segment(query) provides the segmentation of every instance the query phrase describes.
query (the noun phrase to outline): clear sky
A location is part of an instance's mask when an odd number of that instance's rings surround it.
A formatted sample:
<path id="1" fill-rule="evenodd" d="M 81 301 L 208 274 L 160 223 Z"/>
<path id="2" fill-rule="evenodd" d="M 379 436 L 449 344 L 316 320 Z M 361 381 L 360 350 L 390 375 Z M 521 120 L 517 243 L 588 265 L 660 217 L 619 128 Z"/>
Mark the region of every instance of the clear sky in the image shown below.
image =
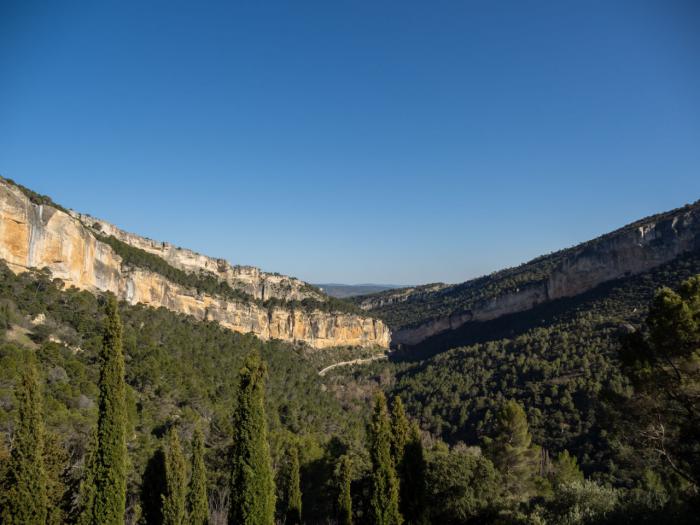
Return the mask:
<path id="1" fill-rule="evenodd" d="M 587 239 L 654 212 L 673 208 L 700 198 L 700 2 L 695 0 L 565 1 L 421 1 L 151 2 L 46 2 L 0 1 L 0 173 L 51 197 L 62 205 L 100 216 L 128 230 L 213 255 L 318 282 L 412 283 L 465 280 Z"/>

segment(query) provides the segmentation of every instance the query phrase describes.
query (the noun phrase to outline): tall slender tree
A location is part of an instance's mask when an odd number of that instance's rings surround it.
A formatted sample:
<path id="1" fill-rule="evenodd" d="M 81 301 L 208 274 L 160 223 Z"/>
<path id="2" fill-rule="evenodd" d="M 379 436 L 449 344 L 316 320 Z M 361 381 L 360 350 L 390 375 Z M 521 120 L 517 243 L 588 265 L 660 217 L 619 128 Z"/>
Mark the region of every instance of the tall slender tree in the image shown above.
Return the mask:
<path id="1" fill-rule="evenodd" d="M 380 392 L 375 399 L 375 404 L 369 431 L 369 450 L 372 463 L 372 490 L 370 503 L 373 522 L 377 525 L 400 525 L 403 521 L 399 508 L 399 482 L 391 452 L 392 438 L 390 421 L 385 396 Z"/>
<path id="2" fill-rule="evenodd" d="M 204 455 L 205 450 L 203 433 L 198 426 L 194 432 L 192 444 L 192 457 L 191 478 L 189 488 L 189 522 L 193 525 L 207 525 L 209 518 L 208 507 L 207 484 L 207 476 Z"/>
<path id="3" fill-rule="evenodd" d="M 396 395 L 393 399 L 391 419 L 392 449 L 392 455 L 397 471 L 400 471 L 404 453 L 404 450 L 409 439 L 410 428 L 410 424 L 405 412 L 401 398 Z"/>
<path id="4" fill-rule="evenodd" d="M 266 375 L 266 367 L 257 353 L 253 352 L 247 358 L 240 372 L 240 380 L 237 406 L 233 418 L 235 433 L 233 442 L 229 518 L 230 523 L 238 525 L 270 525 L 274 524 L 275 498 L 275 490 L 269 446 L 267 439 L 267 428 L 264 404 L 264 391 Z"/>
<path id="5" fill-rule="evenodd" d="M 349 455 L 343 455 L 340 460 L 339 464 L 338 473 L 339 492 L 338 497 L 338 520 L 340 525 L 352 525 L 353 519 L 351 488 L 352 476 L 352 464 Z"/>
<path id="6" fill-rule="evenodd" d="M 125 368 L 122 344 L 122 325 L 119 314 L 116 298 L 110 294 L 107 299 L 102 348 L 100 354 L 99 407 L 97 429 L 85 479 L 81 488 L 84 507 L 80 523 L 87 524 L 111 525 L 122 524 L 124 520 L 126 500 L 126 389 L 124 377 Z"/>
<path id="7" fill-rule="evenodd" d="M 402 460 L 399 471 L 401 481 L 400 488 L 400 510 L 407 523 L 414 525 L 419 525 L 427 522 L 425 510 L 426 494 L 426 465 L 420 430 L 418 423 L 414 422 L 410 425 L 410 431 L 407 442 L 404 448 Z"/>
<path id="8" fill-rule="evenodd" d="M 287 451 L 287 463 L 286 467 L 284 492 L 285 496 L 285 524 L 292 525 L 301 525 L 302 500 L 302 495 L 300 485 L 300 469 L 298 449 L 297 444 L 289 444 Z"/>
<path id="9" fill-rule="evenodd" d="M 34 364 L 30 360 L 16 391 L 18 406 L 13 447 L 11 451 L 8 470 L 3 484 L 2 513 L 2 524 L 42 525 L 46 522 L 48 504 L 46 471 L 43 458 L 45 433 L 43 419 L 41 395 L 37 374 Z"/>
<path id="10" fill-rule="evenodd" d="M 186 464 L 180 443 L 177 430 L 173 426 L 168 433 L 167 438 L 167 443 L 165 449 L 165 463 L 166 489 L 165 493 L 162 497 L 163 503 L 163 525 L 184 525 L 186 518 L 187 474 L 186 471 Z"/>

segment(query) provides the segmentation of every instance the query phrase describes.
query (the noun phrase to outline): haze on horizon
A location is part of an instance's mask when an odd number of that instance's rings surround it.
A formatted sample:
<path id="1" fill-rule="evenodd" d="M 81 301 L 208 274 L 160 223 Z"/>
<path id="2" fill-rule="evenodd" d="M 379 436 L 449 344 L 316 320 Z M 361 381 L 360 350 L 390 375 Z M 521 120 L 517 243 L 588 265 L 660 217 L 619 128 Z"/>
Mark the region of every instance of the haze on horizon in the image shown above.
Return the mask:
<path id="1" fill-rule="evenodd" d="M 118 2 L 5 2 L 0 10 L 0 173 L 68 207 L 104 218 L 126 230 L 227 259 L 319 283 L 392 283 L 460 282 L 600 235 L 642 217 L 700 199 L 700 4 L 691 0 L 598 2 L 576 5 L 553 1 L 513 2 L 317 2 L 241 5 L 218 1 L 202 7 L 180 1 L 127 6 Z"/>

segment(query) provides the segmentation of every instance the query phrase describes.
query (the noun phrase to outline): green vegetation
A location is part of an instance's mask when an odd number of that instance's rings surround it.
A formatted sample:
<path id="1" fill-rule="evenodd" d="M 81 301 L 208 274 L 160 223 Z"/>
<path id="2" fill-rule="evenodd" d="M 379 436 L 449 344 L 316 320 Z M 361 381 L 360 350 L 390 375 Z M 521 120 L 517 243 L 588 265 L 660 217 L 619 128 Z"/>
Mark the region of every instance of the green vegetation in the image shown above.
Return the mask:
<path id="1" fill-rule="evenodd" d="M 2 523 L 11 524 L 43 525 L 46 521 L 48 506 L 46 470 L 44 463 L 44 422 L 40 389 L 34 364 L 30 362 L 25 365 L 25 371 L 17 392 L 18 409 L 12 451 L 2 485 L 3 493 L 0 497 Z"/>
<path id="2" fill-rule="evenodd" d="M 352 472 L 352 464 L 349 456 L 343 455 L 339 463 L 338 484 L 338 499 L 337 503 L 338 509 L 338 520 L 340 525 L 352 525 L 353 521 L 353 509 L 351 492 Z"/>
<path id="3" fill-rule="evenodd" d="M 398 465 L 398 472 L 400 480 L 400 510 L 408 524 L 420 525 L 426 522 L 426 465 L 421 434 L 418 425 L 415 421 L 410 424 L 409 436 L 403 448 L 402 460 Z"/>
<path id="4" fill-rule="evenodd" d="M 299 452 L 296 444 L 289 444 L 288 447 L 286 461 L 283 467 L 282 476 L 278 476 L 277 484 L 282 486 L 283 494 L 284 508 L 282 513 L 285 517 L 285 524 L 294 525 L 300 525 L 302 522 L 302 497 L 300 485 L 300 475 Z"/>
<path id="5" fill-rule="evenodd" d="M 490 432 L 490 436 L 484 438 L 485 448 L 495 467 L 501 472 L 503 486 L 507 494 L 512 495 L 524 500 L 529 499 L 536 492 L 535 479 L 536 469 L 539 451 L 532 443 L 532 438 L 529 431 L 526 413 L 521 405 L 513 400 L 508 400 L 501 405 L 496 412 Z"/>
<path id="6" fill-rule="evenodd" d="M 229 522 L 254 525 L 270 525 L 274 524 L 275 504 L 275 492 L 264 407 L 264 387 L 267 371 L 265 365 L 256 353 L 252 353 L 246 360 L 240 374 L 240 383 L 237 404 L 233 419 L 234 434 L 232 455 Z"/>
<path id="7" fill-rule="evenodd" d="M 472 330 L 457 331 L 446 341 L 437 340 L 431 352 L 453 345 L 458 347 L 419 362 L 377 362 L 352 372 L 336 369 L 326 377 L 332 387 L 335 381 L 343 385 L 343 392 L 363 391 L 380 381 L 386 381 L 392 395 L 400 395 L 409 413 L 420 421 L 422 427 L 450 442 L 481 443 L 489 423 L 504 400 L 513 399 L 525 406 L 534 442 L 554 453 L 567 450 L 576 456 L 584 472 L 610 480 L 610 476 L 631 484 L 622 470 L 625 463 L 611 462 L 619 447 L 610 430 L 611 409 L 631 395 L 633 386 L 621 369 L 618 354 L 622 334 L 641 326 L 655 290 L 662 284 L 676 288 L 683 281 L 700 272 L 700 254 L 690 254 L 647 273 L 608 284 L 578 298 L 562 301 L 502 320 L 486 323 Z M 461 338 L 466 344 L 461 347 L 456 342 Z"/>
<path id="8" fill-rule="evenodd" d="M 421 361 L 397 360 L 320 377 L 303 350 L 277 342 L 265 342 L 161 309 L 116 304 L 116 300 L 69 289 L 40 271 L 17 276 L 0 266 L 0 470 L 6 523 L 19 516 L 5 502 L 18 484 L 12 474 L 23 424 L 38 430 L 23 437 L 35 461 L 43 462 L 46 523 L 173 523 L 235 520 L 248 523 L 299 522 L 323 524 L 336 518 L 342 523 L 546 524 L 693 523 L 697 516 L 699 472 L 697 394 L 700 383 L 700 277 L 700 255 L 691 254 L 646 274 L 612 283 L 588 294 L 458 334 L 466 344 Z M 30 362 L 36 362 L 35 389 L 18 378 L 32 376 Z M 383 392 L 393 397 L 390 415 Z M 100 485 L 118 487 L 108 494 Z M 187 496 L 188 463 L 192 465 Z"/>
<path id="9" fill-rule="evenodd" d="M 393 437 L 385 396 L 381 393 L 376 396 L 374 410 L 369 435 L 369 447 L 372 464 L 371 516 L 372 522 L 378 525 L 400 525 L 403 521 L 399 508 L 399 482 L 396 472 L 394 460 L 391 453 Z"/>
<path id="10" fill-rule="evenodd" d="M 126 439 L 127 430 L 125 368 L 122 346 L 122 327 L 116 300 L 111 294 L 107 299 L 102 345 L 100 355 L 99 397 L 95 451 L 88 466 L 89 472 L 86 477 L 91 486 L 85 486 L 85 493 L 90 495 L 83 512 L 84 520 L 89 523 L 100 524 L 118 524 L 124 521 L 126 498 L 126 476 L 127 462 Z"/>
<path id="11" fill-rule="evenodd" d="M 186 465 L 176 427 L 172 427 L 169 431 L 167 437 L 167 443 L 165 449 L 165 469 L 166 489 L 163 498 L 163 525 L 184 525 L 186 522 L 186 509 L 187 479 Z"/>
<path id="12" fill-rule="evenodd" d="M 192 525 L 206 525 L 209 520 L 206 465 L 204 456 L 205 452 L 204 436 L 200 427 L 198 425 L 194 431 L 192 442 L 192 458 L 191 475 L 188 498 L 189 520 Z"/>

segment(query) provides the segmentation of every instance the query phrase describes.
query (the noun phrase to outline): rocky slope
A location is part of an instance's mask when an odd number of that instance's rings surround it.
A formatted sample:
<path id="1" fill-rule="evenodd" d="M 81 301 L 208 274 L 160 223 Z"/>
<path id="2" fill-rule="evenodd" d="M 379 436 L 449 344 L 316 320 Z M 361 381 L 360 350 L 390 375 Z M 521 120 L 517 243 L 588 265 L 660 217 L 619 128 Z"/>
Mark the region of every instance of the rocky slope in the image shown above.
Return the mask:
<path id="1" fill-rule="evenodd" d="M 387 320 L 394 331 L 392 342 L 398 344 L 416 345 L 430 337 L 462 326 L 471 321 L 489 321 L 505 315 L 524 311 L 548 301 L 578 295 L 608 281 L 644 272 L 670 261 L 684 253 L 700 250 L 700 200 L 692 205 L 644 219 L 581 245 L 536 259 L 521 266 L 461 284 L 432 290 L 419 287 L 415 290 L 396 290 L 363 299 L 360 305 Z"/>
<path id="2" fill-rule="evenodd" d="M 124 232 L 106 222 L 72 212 L 68 213 L 58 207 L 34 202 L 17 186 L 0 179 L 0 256 L 15 273 L 32 268 L 48 268 L 53 276 L 64 281 L 66 285 L 93 291 L 109 291 L 132 304 L 141 303 L 154 307 L 162 307 L 201 319 L 218 321 L 223 327 L 240 332 L 251 332 L 264 339 L 275 338 L 292 342 L 303 342 L 315 348 L 338 346 L 389 346 L 390 333 L 385 324 L 377 319 L 350 314 L 293 308 L 278 305 L 267 308 L 259 301 L 238 301 L 205 294 L 170 281 L 158 273 L 125 265 L 111 247 L 95 238 L 93 228 L 138 248 L 160 256 L 172 265 L 188 272 L 211 272 L 220 279 L 260 300 L 275 298 L 284 300 L 325 299 L 318 291 L 297 279 L 263 272 L 255 268 L 233 266 L 220 259 L 214 259 L 164 243 L 159 243 Z"/>

